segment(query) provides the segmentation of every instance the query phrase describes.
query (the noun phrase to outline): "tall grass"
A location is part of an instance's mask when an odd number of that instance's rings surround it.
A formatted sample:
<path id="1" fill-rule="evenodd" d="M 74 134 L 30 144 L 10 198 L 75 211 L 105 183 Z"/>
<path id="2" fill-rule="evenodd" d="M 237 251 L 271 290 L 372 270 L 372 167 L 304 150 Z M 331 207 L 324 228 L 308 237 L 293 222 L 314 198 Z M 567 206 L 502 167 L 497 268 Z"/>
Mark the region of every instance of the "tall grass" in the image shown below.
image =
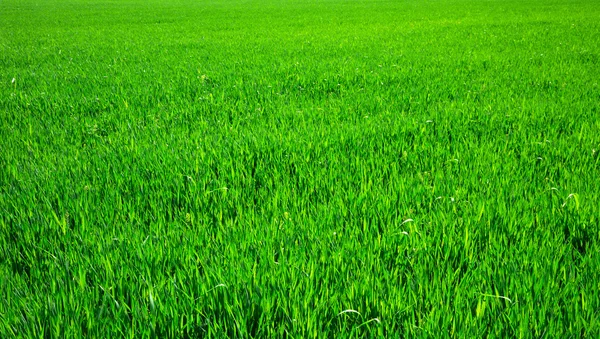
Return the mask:
<path id="1" fill-rule="evenodd" d="M 600 333 L 600 87 L 600 4 L 592 1 L 464 1 L 187 1 L 6 1 L 0 2 L 0 337 L 485 337 L 598 337 Z"/>

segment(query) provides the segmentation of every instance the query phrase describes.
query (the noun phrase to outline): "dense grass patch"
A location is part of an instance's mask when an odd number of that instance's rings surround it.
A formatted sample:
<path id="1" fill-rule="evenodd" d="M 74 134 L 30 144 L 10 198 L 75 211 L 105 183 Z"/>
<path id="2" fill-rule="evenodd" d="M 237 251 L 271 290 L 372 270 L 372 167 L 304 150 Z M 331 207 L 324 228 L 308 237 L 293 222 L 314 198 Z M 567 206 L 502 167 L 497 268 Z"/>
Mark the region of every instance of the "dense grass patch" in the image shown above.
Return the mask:
<path id="1" fill-rule="evenodd" d="M 0 337 L 335 337 L 599 337 L 600 324 L 600 3 L 589 1 L 483 1 L 451 0 L 429 1 L 175 1 L 57 1 L 0 1 Z"/>

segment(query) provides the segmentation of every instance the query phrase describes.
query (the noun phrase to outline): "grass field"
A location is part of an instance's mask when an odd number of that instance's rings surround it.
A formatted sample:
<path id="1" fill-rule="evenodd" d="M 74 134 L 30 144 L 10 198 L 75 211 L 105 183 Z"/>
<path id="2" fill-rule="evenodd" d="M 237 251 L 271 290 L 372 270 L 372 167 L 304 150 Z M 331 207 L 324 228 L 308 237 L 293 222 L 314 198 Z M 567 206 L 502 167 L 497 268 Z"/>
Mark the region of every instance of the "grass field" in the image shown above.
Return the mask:
<path id="1" fill-rule="evenodd" d="M 276 1 L 108 0 L 1 0 L 0 5 L 0 337 L 240 337 L 273 338 L 376 337 L 447 337 L 600 338 L 600 2 L 579 0 Z"/>

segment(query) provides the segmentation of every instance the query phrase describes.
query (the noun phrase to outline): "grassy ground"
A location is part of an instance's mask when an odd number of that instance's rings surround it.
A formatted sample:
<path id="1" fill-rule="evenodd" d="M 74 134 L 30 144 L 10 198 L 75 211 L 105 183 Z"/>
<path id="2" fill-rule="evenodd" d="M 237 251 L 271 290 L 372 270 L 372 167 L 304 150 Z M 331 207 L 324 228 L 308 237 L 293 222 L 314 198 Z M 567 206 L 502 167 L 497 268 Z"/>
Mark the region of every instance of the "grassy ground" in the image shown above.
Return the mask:
<path id="1" fill-rule="evenodd" d="M 0 337 L 283 337 L 591 337 L 600 337 L 600 2 L 563 0 L 315 1 L 167 1 L 5 0 L 0 5 Z"/>

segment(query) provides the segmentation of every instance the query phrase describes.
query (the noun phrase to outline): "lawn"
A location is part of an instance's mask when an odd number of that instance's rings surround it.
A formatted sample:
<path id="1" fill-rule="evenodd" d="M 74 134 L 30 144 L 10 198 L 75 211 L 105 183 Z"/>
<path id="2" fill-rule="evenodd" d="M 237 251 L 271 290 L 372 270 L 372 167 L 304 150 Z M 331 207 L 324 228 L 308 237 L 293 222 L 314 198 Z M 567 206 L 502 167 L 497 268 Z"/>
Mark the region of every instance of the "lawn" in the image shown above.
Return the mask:
<path id="1" fill-rule="evenodd" d="M 199 337 L 214 338 L 448 337 L 599 338 L 600 329 L 600 2 L 581 0 L 349 0 L 143 0 L 1 0 L 0 5 L 0 337 L 91 338 Z"/>

